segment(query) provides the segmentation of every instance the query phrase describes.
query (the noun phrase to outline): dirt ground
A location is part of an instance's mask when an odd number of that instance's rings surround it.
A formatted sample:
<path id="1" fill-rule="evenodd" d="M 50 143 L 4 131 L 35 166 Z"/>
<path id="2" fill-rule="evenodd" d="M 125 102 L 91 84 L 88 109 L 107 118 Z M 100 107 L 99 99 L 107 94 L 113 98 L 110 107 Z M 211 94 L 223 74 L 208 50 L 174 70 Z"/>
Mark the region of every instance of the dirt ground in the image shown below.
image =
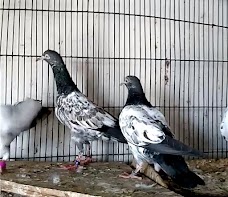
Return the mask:
<path id="1" fill-rule="evenodd" d="M 156 184 L 148 178 L 143 177 L 143 180 L 128 180 L 117 177 L 118 175 L 125 171 L 131 171 L 131 168 L 127 165 L 123 163 L 93 163 L 88 166 L 81 172 L 70 171 L 60 168 L 61 163 L 37 162 L 25 162 L 18 161 L 16 162 L 7 162 L 7 172 L 1 176 L 1 179 L 12 181 L 18 183 L 27 184 L 41 187 L 50 188 L 61 190 L 74 191 L 76 192 L 107 197 L 126 196 L 138 197 L 142 196 L 145 197 L 154 196 L 159 197 L 170 196 L 175 197 L 180 195 L 173 192 Z M 199 186 L 194 190 L 195 194 L 194 196 L 203 196 L 204 193 L 211 194 L 211 196 L 228 196 L 228 181 L 227 177 L 228 169 L 228 159 L 221 160 L 195 160 L 189 161 L 190 168 L 202 177 L 206 181 L 206 186 Z M 8 194 L 2 192 L 1 196 L 6 197 L 6 196 L 21 197 L 20 195 Z"/>

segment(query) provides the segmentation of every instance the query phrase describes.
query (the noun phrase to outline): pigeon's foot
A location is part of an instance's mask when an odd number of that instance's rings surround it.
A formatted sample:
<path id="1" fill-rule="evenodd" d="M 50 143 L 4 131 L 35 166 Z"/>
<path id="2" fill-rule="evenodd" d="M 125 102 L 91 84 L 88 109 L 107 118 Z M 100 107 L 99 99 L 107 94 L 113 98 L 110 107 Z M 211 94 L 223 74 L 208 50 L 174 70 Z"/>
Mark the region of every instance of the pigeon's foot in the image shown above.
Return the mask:
<path id="1" fill-rule="evenodd" d="M 79 165 L 77 161 L 76 160 L 74 165 L 72 164 L 61 165 L 60 168 L 63 169 L 71 171 L 75 171 L 79 173 L 83 171 L 84 167 L 80 165 Z"/>
<path id="2" fill-rule="evenodd" d="M 127 179 L 135 179 L 142 180 L 142 177 L 139 176 L 133 173 L 130 174 L 126 172 L 122 173 L 124 174 L 119 175 L 119 177 Z"/>
<path id="3" fill-rule="evenodd" d="M 67 164 L 65 165 L 61 165 L 60 168 L 73 171 L 76 170 L 77 170 L 78 166 L 77 166 L 74 164 L 75 165 L 71 164 Z"/>
<path id="4" fill-rule="evenodd" d="M 88 164 L 93 162 L 94 160 L 93 161 L 92 157 L 85 157 L 85 159 L 82 159 L 82 157 L 78 157 L 76 158 L 76 162 L 77 162 L 81 165 L 88 165 Z"/>

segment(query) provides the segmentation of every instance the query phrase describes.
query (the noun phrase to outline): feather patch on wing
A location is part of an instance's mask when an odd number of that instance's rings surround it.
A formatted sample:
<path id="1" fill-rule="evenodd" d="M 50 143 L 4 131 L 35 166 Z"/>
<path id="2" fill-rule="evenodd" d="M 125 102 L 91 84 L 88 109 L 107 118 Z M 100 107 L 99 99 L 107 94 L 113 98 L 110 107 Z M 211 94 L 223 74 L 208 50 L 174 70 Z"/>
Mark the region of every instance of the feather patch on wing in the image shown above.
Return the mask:
<path id="1" fill-rule="evenodd" d="M 157 144 L 162 142 L 165 138 L 165 134 L 155 120 L 149 115 L 145 109 L 141 108 L 141 106 L 135 106 L 132 108 L 131 106 L 127 106 L 121 111 L 119 122 L 120 120 L 120 126 L 122 130 L 124 135 L 128 141 L 129 142 L 134 144 L 138 146 L 141 146 L 146 145 L 151 143 L 153 144 Z"/>
<path id="2" fill-rule="evenodd" d="M 80 126 L 86 129 L 98 129 L 102 127 L 103 125 L 111 127 L 114 127 L 116 123 L 116 120 L 109 114 L 101 108 L 97 106 L 92 102 L 87 99 L 82 93 L 78 92 L 72 92 L 71 94 L 67 95 L 61 95 L 57 98 L 56 115 L 60 121 L 62 123 L 69 127 L 70 129 L 75 126 Z"/>

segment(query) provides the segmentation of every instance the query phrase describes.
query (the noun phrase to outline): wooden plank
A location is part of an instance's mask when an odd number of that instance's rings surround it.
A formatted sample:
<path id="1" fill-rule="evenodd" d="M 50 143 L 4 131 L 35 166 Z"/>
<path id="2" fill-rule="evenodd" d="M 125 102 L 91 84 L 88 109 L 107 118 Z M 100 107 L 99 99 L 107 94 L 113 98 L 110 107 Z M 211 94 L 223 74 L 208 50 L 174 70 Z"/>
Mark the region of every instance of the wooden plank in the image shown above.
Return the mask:
<path id="1" fill-rule="evenodd" d="M 139 171 L 157 183 L 162 186 L 166 188 L 170 187 L 168 185 L 169 183 L 161 178 L 161 177 L 150 165 L 146 164 L 145 163 L 141 171 Z M 136 163 L 134 159 L 133 160 L 131 165 L 135 168 L 136 167 Z"/>
<path id="2" fill-rule="evenodd" d="M 96 197 L 92 195 L 83 194 L 75 192 L 67 191 L 63 191 L 54 189 L 44 188 L 36 186 L 28 185 L 21 184 L 10 181 L 4 180 L 0 180 L 1 187 L 1 191 L 3 191 L 17 194 L 22 195 L 33 197 L 44 197 L 48 196 L 53 197 L 69 197 L 67 196 L 76 197 Z"/>

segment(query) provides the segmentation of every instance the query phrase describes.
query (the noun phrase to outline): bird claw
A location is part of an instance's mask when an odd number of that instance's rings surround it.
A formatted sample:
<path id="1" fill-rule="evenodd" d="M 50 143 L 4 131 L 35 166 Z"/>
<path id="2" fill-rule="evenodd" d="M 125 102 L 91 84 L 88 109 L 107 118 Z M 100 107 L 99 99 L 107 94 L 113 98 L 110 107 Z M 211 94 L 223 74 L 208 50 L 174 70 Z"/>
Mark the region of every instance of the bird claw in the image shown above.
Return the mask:
<path id="1" fill-rule="evenodd" d="M 70 164 L 66 164 L 68 165 L 61 165 L 60 168 L 68 170 L 75 170 L 79 167 L 78 166 Z"/>
<path id="2" fill-rule="evenodd" d="M 142 180 L 142 177 L 135 175 L 131 173 L 131 174 L 124 172 L 123 174 L 119 175 L 119 177 L 127 179 L 132 178 L 130 179 L 135 179 Z"/>
<path id="3" fill-rule="evenodd" d="M 81 165 L 86 165 L 93 162 L 94 160 L 90 157 L 85 157 L 85 159 L 82 159 L 77 157 L 75 161 L 76 162 L 78 162 L 80 166 Z"/>

